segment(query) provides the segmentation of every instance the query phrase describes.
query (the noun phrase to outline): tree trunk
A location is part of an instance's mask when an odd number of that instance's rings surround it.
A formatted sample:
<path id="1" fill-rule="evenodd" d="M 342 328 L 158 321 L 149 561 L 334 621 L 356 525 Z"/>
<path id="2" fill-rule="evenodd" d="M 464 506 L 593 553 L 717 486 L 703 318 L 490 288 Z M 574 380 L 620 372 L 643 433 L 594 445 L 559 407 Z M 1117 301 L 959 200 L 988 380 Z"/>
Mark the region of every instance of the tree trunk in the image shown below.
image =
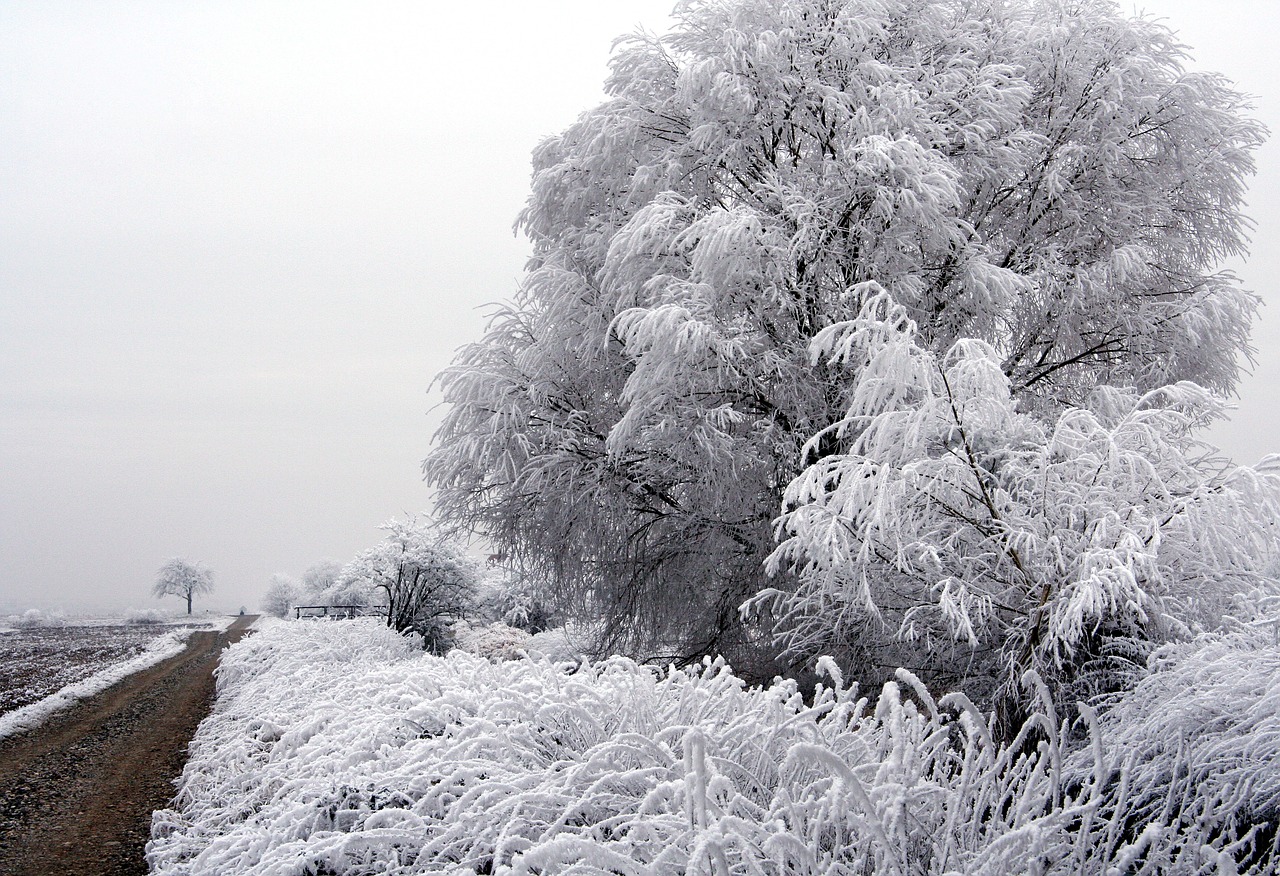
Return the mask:
<path id="1" fill-rule="evenodd" d="M 186 595 L 187 601 L 187 609 L 189 617 L 192 613 L 192 601 L 193 593 L 189 590 Z"/>

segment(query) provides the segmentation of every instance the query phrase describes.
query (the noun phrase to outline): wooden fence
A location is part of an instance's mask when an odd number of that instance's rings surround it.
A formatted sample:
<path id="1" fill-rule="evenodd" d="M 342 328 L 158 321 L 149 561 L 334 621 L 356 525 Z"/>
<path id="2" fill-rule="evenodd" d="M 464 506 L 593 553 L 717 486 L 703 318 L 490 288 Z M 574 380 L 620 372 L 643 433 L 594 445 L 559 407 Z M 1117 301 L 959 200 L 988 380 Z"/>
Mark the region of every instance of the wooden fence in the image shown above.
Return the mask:
<path id="1" fill-rule="evenodd" d="M 313 618 L 318 618 L 322 617 L 343 619 L 366 616 L 373 616 L 386 617 L 387 606 L 311 605 L 294 607 L 295 616 L 298 620 L 304 617 Z"/>

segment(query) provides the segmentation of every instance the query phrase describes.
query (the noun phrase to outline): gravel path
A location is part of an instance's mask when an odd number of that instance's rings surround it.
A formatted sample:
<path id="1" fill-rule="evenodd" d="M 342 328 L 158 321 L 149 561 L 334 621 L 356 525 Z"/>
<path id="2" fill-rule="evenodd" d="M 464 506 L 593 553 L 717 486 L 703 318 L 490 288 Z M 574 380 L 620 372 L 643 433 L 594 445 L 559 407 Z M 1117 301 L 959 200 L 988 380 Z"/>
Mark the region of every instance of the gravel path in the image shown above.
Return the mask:
<path id="1" fill-rule="evenodd" d="M 0 874 L 7 876 L 47 876 L 64 873 L 123 876 L 148 873 L 142 852 L 149 837 L 152 810 L 167 806 L 174 793 L 173 783 L 185 763 L 187 746 L 199 722 L 208 714 L 214 691 L 213 669 L 224 646 L 243 637 L 254 616 L 240 618 L 225 632 L 194 632 L 182 654 L 130 676 L 103 692 L 51 718 L 35 731 L 0 740 Z"/>

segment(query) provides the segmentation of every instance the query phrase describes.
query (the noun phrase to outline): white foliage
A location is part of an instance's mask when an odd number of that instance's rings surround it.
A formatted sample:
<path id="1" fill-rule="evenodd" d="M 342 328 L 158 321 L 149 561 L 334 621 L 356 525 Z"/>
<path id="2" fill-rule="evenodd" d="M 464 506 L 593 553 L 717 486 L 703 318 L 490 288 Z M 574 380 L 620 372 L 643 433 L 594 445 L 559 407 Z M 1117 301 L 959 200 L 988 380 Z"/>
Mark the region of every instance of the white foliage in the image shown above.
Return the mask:
<path id="1" fill-rule="evenodd" d="M 20 615 L 10 616 L 8 620 L 10 625 L 17 629 L 23 629 L 49 627 L 61 627 L 66 625 L 65 615 L 59 611 L 45 611 L 38 609 L 28 609 Z"/>
<path id="2" fill-rule="evenodd" d="M 302 592 L 296 582 L 286 574 L 276 573 L 272 577 L 262 598 L 261 606 L 264 612 L 275 617 L 286 617 L 298 602 Z"/>
<path id="3" fill-rule="evenodd" d="M 204 563 L 173 557 L 162 564 L 152 589 L 153 595 L 160 598 L 169 594 L 186 599 L 188 615 L 191 613 L 194 596 L 208 594 L 213 591 L 213 572 Z"/>
<path id="4" fill-rule="evenodd" d="M 308 568 L 302 575 L 302 588 L 310 594 L 319 594 L 337 585 L 343 566 L 335 560 L 323 560 Z"/>
<path id="5" fill-rule="evenodd" d="M 818 457 L 787 488 L 772 567 L 795 568 L 801 584 L 787 595 L 770 591 L 757 600 L 774 608 L 778 633 L 793 653 L 866 655 L 894 639 L 918 644 L 889 651 L 946 680 L 1002 678 L 1009 693 L 1026 669 L 1070 681 L 1105 653 L 1109 641 L 1153 642 L 1219 624 L 1235 594 L 1276 583 L 1265 574 L 1279 553 L 1280 479 L 1273 470 L 1230 467 L 1195 438 L 1195 429 L 1222 411 L 1222 403 L 1200 387 L 1184 382 L 1140 393 L 1101 386 L 1081 407 L 1066 408 L 1053 420 L 1022 412 L 994 349 L 982 341 L 961 340 L 940 356 L 919 345 L 917 327 L 883 290 L 874 289 L 859 318 L 824 329 L 814 340 L 813 356 L 857 363 L 860 372 L 846 416 L 808 443 L 811 456 L 834 440 L 842 449 Z"/>
<path id="6" fill-rule="evenodd" d="M 480 574 L 479 565 L 429 522 L 411 519 L 393 519 L 380 527 L 388 533 L 380 544 L 360 554 L 344 567 L 338 577 L 334 597 L 350 593 L 350 598 L 362 598 L 367 601 L 349 604 L 364 605 L 371 601 L 366 594 L 380 591 L 387 607 L 387 624 L 400 632 L 413 631 L 423 634 L 430 649 L 441 651 L 447 649 L 448 625 L 464 616 L 472 607 Z"/>
<path id="7" fill-rule="evenodd" d="M 1066 771 L 1078 782 L 1101 767 L 1129 827 L 1140 825 L 1156 839 L 1132 873 L 1192 872 L 1195 861 L 1216 865 L 1218 873 L 1237 873 L 1237 860 L 1249 861 L 1260 870 L 1275 870 L 1280 851 L 1280 698 L 1280 600 L 1249 600 L 1255 616 L 1232 633 L 1164 647 L 1151 656 L 1151 672 L 1114 702 L 1101 718 L 1099 731 L 1108 744 L 1105 764 L 1099 764 L 1083 752 L 1072 757 Z M 1115 843 L 1123 824 L 1111 825 L 1107 842 Z"/>
<path id="8" fill-rule="evenodd" d="M 555 625 L 556 615 L 552 598 L 545 584 L 518 570 L 490 564 L 477 584 L 476 615 L 491 622 L 499 622 L 533 634 L 541 632 Z"/>
<path id="9" fill-rule="evenodd" d="M 1249 860 L 1221 799 L 1200 810 L 1177 803 L 1164 821 L 1146 822 L 1146 809 L 1113 780 L 1111 765 L 1134 760 L 1112 732 L 1124 702 L 1098 727 L 1086 709 L 1084 750 L 1072 756 L 1067 736 L 1040 686 L 1039 706 L 1010 745 L 998 745 L 990 721 L 961 694 L 935 700 L 914 676 L 901 670 L 876 698 L 861 697 L 856 688 L 818 687 L 808 702 L 791 682 L 750 689 L 718 661 L 685 671 L 658 672 L 622 659 L 580 664 L 522 660 L 494 663 L 456 651 L 444 659 L 414 651 L 412 644 L 367 619 L 314 625 L 280 624 L 241 642 L 224 655 L 215 710 L 198 731 L 173 809 L 156 812 L 147 857 L 156 874 L 356 874 L 465 873 L 808 874 L 1201 873 L 1206 863 L 1250 873 L 1274 873 L 1274 852 Z M 1238 772 L 1265 802 L 1277 784 L 1275 716 L 1228 697 L 1215 701 L 1216 714 L 1266 734 L 1236 740 L 1253 758 Z M 1147 709 L 1141 724 L 1166 737 L 1187 728 L 1196 706 L 1190 701 L 1162 728 L 1159 710 Z M 1280 684 L 1273 671 L 1251 682 L 1270 704 Z M 1205 816 L 1179 822 L 1178 811 Z"/>
<path id="10" fill-rule="evenodd" d="M 532 637 L 526 631 L 498 622 L 478 625 L 465 620 L 456 622 L 453 626 L 454 647 L 477 656 L 498 660 L 516 659 L 525 646 Z"/>
<path id="11" fill-rule="evenodd" d="M 561 626 L 533 635 L 524 646 L 525 652 L 535 659 L 544 657 L 553 662 L 577 662 L 583 659 L 585 654 L 592 650 L 589 646 L 591 637 L 574 628 Z"/>
<path id="12" fill-rule="evenodd" d="M 919 347 L 941 358 L 962 338 L 977 339 L 985 354 L 963 357 L 980 382 L 991 368 L 1006 374 L 1020 413 L 1085 408 L 1099 383 L 1135 387 L 1140 395 L 1191 380 L 1222 394 L 1233 389 L 1258 299 L 1217 267 L 1222 257 L 1243 253 L 1247 224 L 1239 209 L 1263 128 L 1247 117 L 1247 102 L 1220 77 L 1191 71 L 1171 30 L 1148 19 L 1125 17 L 1111 0 L 858 0 L 728 0 L 680 3 L 669 36 L 638 35 L 617 43 L 605 102 L 535 150 L 531 197 L 519 223 L 535 246 L 515 301 L 499 308 L 482 341 L 467 347 L 440 380 L 449 409 L 424 470 L 438 492 L 442 518 L 481 529 L 494 544 L 557 584 L 563 605 L 583 619 L 605 613 L 604 643 L 646 654 L 744 653 L 762 637 L 732 610 L 760 587 L 781 491 L 801 470 L 803 442 L 843 415 L 859 364 L 832 346 L 821 362 L 809 359 L 810 342 L 857 317 L 874 283 L 885 289 L 919 328 Z M 982 626 L 976 588 L 961 578 L 947 591 L 957 624 Z M 1097 612 L 1089 590 L 1076 603 L 1080 618 Z M 883 380 L 861 392 L 891 392 Z"/>
<path id="13" fill-rule="evenodd" d="M 173 619 L 167 611 L 156 609 L 130 609 L 125 613 L 124 623 L 134 625 L 157 625 L 170 623 Z"/>

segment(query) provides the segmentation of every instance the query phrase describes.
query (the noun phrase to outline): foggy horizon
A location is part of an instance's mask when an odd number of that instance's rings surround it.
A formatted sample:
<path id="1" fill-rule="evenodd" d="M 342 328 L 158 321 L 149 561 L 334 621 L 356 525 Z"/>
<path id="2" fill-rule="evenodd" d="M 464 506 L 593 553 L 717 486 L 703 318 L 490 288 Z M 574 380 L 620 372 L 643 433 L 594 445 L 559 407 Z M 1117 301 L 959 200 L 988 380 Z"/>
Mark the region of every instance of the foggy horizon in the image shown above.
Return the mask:
<path id="1" fill-rule="evenodd" d="M 157 569 L 172 555 L 202 561 L 214 571 L 215 590 L 195 610 L 254 611 L 272 573 L 300 574 L 324 558 L 344 562 L 382 538 L 377 526 L 392 517 L 431 510 L 419 467 L 439 418 L 431 380 L 484 326 L 484 306 L 514 294 L 529 248 L 511 229 L 528 193 L 530 150 L 602 99 L 611 40 L 638 27 L 665 31 L 670 1 L 611 4 L 559 0 L 487 17 L 405 2 L 379 5 L 10 3 L 0 6 L 0 64 L 9 86 L 0 98 L 0 174 L 6 194 L 0 212 L 0 387 L 0 616 L 32 608 L 98 612 L 182 605 L 150 595 Z M 1269 37 L 1280 30 L 1280 5 L 1240 0 L 1209 9 L 1187 0 L 1154 0 L 1136 6 L 1164 19 L 1191 48 L 1191 68 L 1219 71 L 1256 99 L 1253 113 L 1273 134 L 1258 152 L 1246 210 L 1256 224 L 1249 261 L 1230 265 L 1265 302 L 1253 334 L 1258 364 L 1241 383 L 1238 413 L 1208 436 L 1242 465 L 1280 449 L 1280 298 L 1274 286 L 1280 230 L 1280 95 Z"/>

